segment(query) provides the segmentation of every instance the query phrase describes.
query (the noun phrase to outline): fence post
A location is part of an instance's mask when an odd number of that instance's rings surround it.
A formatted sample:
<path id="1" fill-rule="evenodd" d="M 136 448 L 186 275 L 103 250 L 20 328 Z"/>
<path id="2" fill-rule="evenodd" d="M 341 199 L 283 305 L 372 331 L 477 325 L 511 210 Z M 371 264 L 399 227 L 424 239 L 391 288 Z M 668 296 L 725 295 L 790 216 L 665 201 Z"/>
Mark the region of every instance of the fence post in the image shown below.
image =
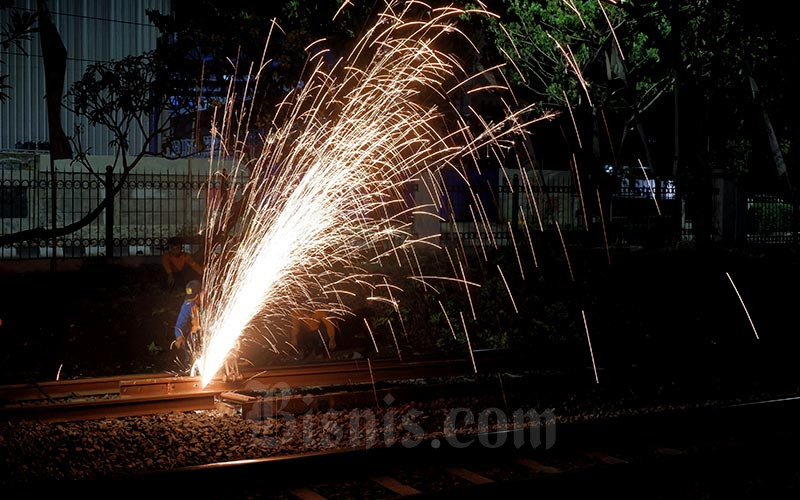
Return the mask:
<path id="1" fill-rule="evenodd" d="M 793 246 L 797 245 L 798 241 L 798 221 L 800 221 L 800 207 L 798 206 L 798 202 L 795 197 L 793 189 L 789 189 L 790 194 L 789 198 L 791 202 L 792 206 L 792 220 L 791 227 L 792 235 L 791 242 Z"/>
<path id="2" fill-rule="evenodd" d="M 515 174 L 512 180 L 512 215 L 511 219 L 512 227 L 512 232 L 516 233 L 518 228 L 519 218 L 519 176 Z"/>
<path id="3" fill-rule="evenodd" d="M 105 230 L 106 252 L 106 258 L 110 261 L 113 257 L 113 234 L 114 212 L 113 179 L 113 168 L 110 164 L 106 166 L 105 181 L 105 193 L 107 205 L 105 211 Z"/>
<path id="4" fill-rule="evenodd" d="M 50 208 L 51 228 L 54 232 L 57 228 L 57 182 L 54 155 L 52 150 L 49 155 L 50 167 L 50 179 L 51 183 L 50 188 Z M 50 263 L 50 268 L 51 272 L 56 272 L 57 237 L 53 236 L 51 243 L 51 249 L 52 253 Z"/>

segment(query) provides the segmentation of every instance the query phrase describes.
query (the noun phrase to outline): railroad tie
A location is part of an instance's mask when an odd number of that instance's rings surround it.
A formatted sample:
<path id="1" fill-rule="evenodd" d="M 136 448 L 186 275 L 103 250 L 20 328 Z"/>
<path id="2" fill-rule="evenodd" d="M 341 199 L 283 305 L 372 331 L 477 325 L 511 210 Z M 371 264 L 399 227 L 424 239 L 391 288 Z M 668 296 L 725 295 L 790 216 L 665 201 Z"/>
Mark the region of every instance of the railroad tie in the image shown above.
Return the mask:
<path id="1" fill-rule="evenodd" d="M 514 460 L 515 462 L 532 470 L 535 472 L 540 473 L 553 474 L 561 472 L 561 470 L 555 467 L 545 465 L 535 460 L 528 458 L 521 457 Z"/>
<path id="2" fill-rule="evenodd" d="M 370 480 L 384 487 L 401 496 L 407 496 L 421 493 L 420 491 L 393 478 L 388 476 L 381 476 L 377 477 L 371 477 Z"/>
<path id="3" fill-rule="evenodd" d="M 297 489 L 288 490 L 291 494 L 303 500 L 326 500 L 326 497 L 319 494 L 310 489 L 306 488 L 299 488 Z"/>
<path id="4" fill-rule="evenodd" d="M 491 483 L 495 482 L 491 479 L 466 469 L 458 467 L 450 467 L 446 470 L 451 474 L 466 480 L 474 484 L 485 484 Z"/>

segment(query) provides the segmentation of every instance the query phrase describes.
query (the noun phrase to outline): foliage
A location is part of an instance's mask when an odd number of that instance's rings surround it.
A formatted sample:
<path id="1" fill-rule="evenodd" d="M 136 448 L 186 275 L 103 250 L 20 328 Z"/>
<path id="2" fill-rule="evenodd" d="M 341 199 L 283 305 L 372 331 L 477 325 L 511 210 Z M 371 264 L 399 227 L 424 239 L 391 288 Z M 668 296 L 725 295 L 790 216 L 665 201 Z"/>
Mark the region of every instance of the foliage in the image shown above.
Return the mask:
<path id="1" fill-rule="evenodd" d="M 117 61 L 101 62 L 89 65 L 82 78 L 72 84 L 65 98 L 74 113 L 86 117 L 91 125 L 99 125 L 108 128 L 113 134 L 112 144 L 120 148 L 123 153 L 127 152 L 129 135 L 132 128 L 141 133 L 144 137 L 149 138 L 168 129 L 164 119 L 153 129 L 148 121 L 153 113 L 161 115 L 166 112 L 173 115 L 183 110 L 190 109 L 193 102 L 191 98 L 171 95 L 168 77 L 151 52 L 143 55 L 129 56 Z"/>
<path id="2" fill-rule="evenodd" d="M 38 13 L 14 9 L 12 0 L 2 0 L 0 3 L 0 10 L 9 10 L 9 17 L 8 22 L 4 25 L 0 26 L 0 48 L 4 53 L 13 46 L 25 54 L 25 50 L 22 42 L 30 39 L 32 34 L 38 31 L 35 26 Z M 9 95 L 4 92 L 11 88 L 6 82 L 9 75 L 0 73 L 0 103 L 8 99 Z M 0 65 L 4 65 L 4 61 L 0 60 Z"/>
<path id="3" fill-rule="evenodd" d="M 553 270 L 562 268 L 560 248 L 542 246 L 542 263 L 550 266 L 546 272 L 529 265 L 525 269 L 525 279 L 521 278 L 515 253 L 510 248 L 494 251 L 488 260 L 499 264 L 509 285 L 508 289 L 494 266 L 484 268 L 476 257 L 466 271 L 468 279 L 481 285 L 470 287 L 469 296 L 463 285 L 449 281 L 440 283 L 433 279 L 428 287 L 416 281 L 407 282 L 402 294 L 398 294 L 399 313 L 390 307 L 380 306 L 371 317 L 371 324 L 379 337 L 389 330 L 387 325 L 390 321 L 399 338 L 402 324 L 408 336 L 407 343 L 419 352 L 464 352 L 469 344 L 463 330 L 465 325 L 473 349 L 504 348 L 525 352 L 548 346 L 563 346 L 574 342 L 581 331 L 574 320 L 575 315 L 573 289 L 564 282 L 565 275 L 549 273 Z M 514 303 L 510 298 L 509 287 L 512 291 Z"/>
<path id="4" fill-rule="evenodd" d="M 550 1 L 506 0 L 502 19 L 488 21 L 488 27 L 497 51 L 509 56 L 515 64 L 506 68 L 511 81 L 529 90 L 546 104 L 560 107 L 565 105 L 564 96 L 566 92 L 570 105 L 576 106 L 586 102 L 586 91 L 595 105 L 606 108 L 622 107 L 629 108 L 638 103 L 630 101 L 622 90 L 628 79 L 634 83 L 637 91 L 645 95 L 663 91 L 665 68 L 658 66 L 660 55 L 647 35 L 636 30 L 623 10 L 612 4 L 602 4 L 589 0 L 570 2 Z M 584 89 L 576 73 L 586 79 L 588 89 Z M 606 15 L 614 29 L 613 33 L 606 19 Z M 569 60 L 576 62 L 577 71 Z"/>
<path id="5" fill-rule="evenodd" d="M 747 211 L 748 223 L 748 227 L 753 227 L 758 234 L 766 235 L 778 232 L 787 232 L 792 230 L 793 208 L 791 204 L 779 202 L 756 202 L 749 204 Z"/>
<path id="6" fill-rule="evenodd" d="M 364 4 L 346 6 L 337 17 L 336 23 L 330 21 L 341 6 L 343 0 L 329 0 L 318 2 L 253 2 L 245 0 L 233 0 L 222 3 L 211 0 L 189 1 L 178 0 L 176 4 L 176 15 L 163 15 L 156 11 L 148 11 L 148 16 L 161 33 L 165 41 L 155 53 L 161 64 L 169 69 L 174 95 L 195 96 L 202 94 L 201 108 L 225 100 L 232 77 L 237 88 L 237 99 L 255 99 L 251 121 L 255 127 L 264 126 L 272 121 L 275 106 L 301 81 L 301 75 L 309 54 L 308 47 L 317 39 L 326 38 L 325 46 L 341 50 L 355 34 L 366 13 Z M 248 83 L 247 75 L 254 75 L 259 72 L 261 76 L 257 95 L 245 95 L 243 90 Z"/>
<path id="7" fill-rule="evenodd" d="M 156 344 L 155 341 L 151 341 L 151 342 L 147 347 L 148 352 L 151 354 L 156 354 L 164 350 L 161 346 Z"/>

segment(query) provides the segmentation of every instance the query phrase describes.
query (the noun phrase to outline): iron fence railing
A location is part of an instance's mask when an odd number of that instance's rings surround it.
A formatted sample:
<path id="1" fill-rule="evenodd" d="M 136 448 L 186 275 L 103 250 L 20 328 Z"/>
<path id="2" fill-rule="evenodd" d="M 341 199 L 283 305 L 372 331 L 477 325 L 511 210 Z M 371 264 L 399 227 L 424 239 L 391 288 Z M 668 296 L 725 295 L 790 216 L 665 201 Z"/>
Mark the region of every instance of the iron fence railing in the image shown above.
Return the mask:
<path id="1" fill-rule="evenodd" d="M 444 220 L 440 225 L 442 241 L 446 243 L 459 239 L 470 247 L 479 245 L 507 246 L 513 243 L 518 232 L 524 231 L 524 225 L 533 230 L 546 230 L 555 228 L 556 224 L 565 231 L 584 227 L 583 212 L 579 195 L 568 175 L 551 176 L 548 180 L 543 178 L 530 181 L 531 176 L 523 178 L 517 173 L 501 176 L 495 185 L 486 183 L 469 186 L 462 185 L 446 186 L 447 195 L 440 214 Z"/>
<path id="2" fill-rule="evenodd" d="M 798 207 L 790 200 L 784 196 L 766 193 L 751 193 L 746 198 L 746 211 L 747 243 L 763 245 L 787 244 L 796 243 L 798 238 Z"/>
<path id="3" fill-rule="evenodd" d="M 439 230 L 443 244 L 460 240 L 466 249 L 490 246 L 507 246 L 532 231 L 552 231 L 557 226 L 566 237 L 599 225 L 601 216 L 610 243 L 638 243 L 669 238 L 692 239 L 692 224 L 672 181 L 667 179 L 638 179 L 617 185 L 611 193 L 578 186 L 570 172 L 552 172 L 538 177 L 517 171 L 497 176 L 495 183 L 485 177 L 471 187 L 464 184 L 447 185 L 438 203 L 441 207 Z M 190 244 L 199 242 L 210 197 L 221 195 L 222 186 L 216 180 L 209 190 L 207 174 L 166 171 L 134 172 L 124 181 L 111 206 L 89 223 L 59 238 L 22 241 L 0 247 L 0 259 L 27 259 L 63 257 L 119 256 L 160 254 L 169 237 L 181 236 Z M 0 235 L 53 226 L 64 227 L 79 222 L 106 198 L 107 187 L 120 181 L 117 173 L 108 172 L 95 175 L 84 170 L 59 171 L 52 178 L 48 165 L 40 165 L 39 155 L 32 153 L 2 153 L 0 157 Z M 797 242 L 797 207 L 783 196 L 771 194 L 752 194 L 747 196 L 742 225 L 746 230 L 746 242 L 753 244 L 787 244 Z M 246 183 L 246 174 L 240 173 L 236 183 Z M 598 199 L 602 200 L 602 212 L 598 206 Z M 408 200 L 413 203 L 413 189 Z"/>
<path id="4" fill-rule="evenodd" d="M 608 242 L 619 244 L 640 244 L 660 239 L 675 238 L 674 234 L 679 230 L 683 239 L 691 237 L 691 221 L 687 220 L 677 205 L 680 201 L 676 194 L 674 183 L 667 179 L 640 179 L 619 183 L 612 191 L 601 194 L 599 190 L 579 185 L 569 171 L 541 174 L 532 181 L 527 181 L 533 175 L 523 176 L 526 181 L 522 183 L 519 175 L 501 177 L 496 187 L 478 185 L 473 188 L 447 186 L 448 193 L 475 190 L 471 195 L 452 198 L 461 201 L 463 207 L 453 203 L 445 208 L 450 209 L 441 216 L 449 220 L 441 223 L 442 240 L 448 242 L 459 238 L 470 246 L 472 240 L 485 245 L 507 246 L 528 231 L 559 231 L 568 238 L 595 228 L 605 228 Z M 486 209 L 477 210 L 481 204 Z"/>
<path id="5" fill-rule="evenodd" d="M 75 257 L 107 256 L 110 249 L 114 256 L 160 254 L 169 237 L 180 236 L 191 242 L 198 239 L 204 223 L 207 198 L 219 189 L 208 190 L 208 176 L 166 172 L 162 173 L 131 173 L 122 184 L 120 191 L 114 196 L 111 210 L 105 209 L 95 219 L 66 235 L 51 239 L 23 241 L 0 247 L 0 259 L 25 259 L 51 257 Z M 97 175 L 84 171 L 57 172 L 54 178 L 38 162 L 34 155 L 4 156 L 0 160 L 0 234 L 5 235 L 38 228 L 49 228 L 53 226 L 53 212 L 56 228 L 78 223 L 106 198 L 108 186 L 116 185 L 120 180 L 119 174 L 109 172 Z"/>

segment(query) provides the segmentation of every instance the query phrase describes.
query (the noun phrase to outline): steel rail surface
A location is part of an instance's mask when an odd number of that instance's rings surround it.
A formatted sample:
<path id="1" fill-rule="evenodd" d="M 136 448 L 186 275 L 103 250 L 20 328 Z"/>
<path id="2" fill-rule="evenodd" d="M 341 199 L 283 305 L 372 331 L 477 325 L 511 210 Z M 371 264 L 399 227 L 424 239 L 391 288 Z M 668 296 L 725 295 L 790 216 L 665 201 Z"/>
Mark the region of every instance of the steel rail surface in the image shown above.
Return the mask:
<path id="1" fill-rule="evenodd" d="M 212 408 L 215 398 L 225 391 L 261 391 L 275 388 L 328 387 L 368 384 L 378 382 L 467 375 L 473 371 L 471 363 L 468 359 L 434 358 L 423 358 L 404 361 L 381 359 L 373 361 L 361 360 L 274 367 L 244 372 L 242 380 L 234 382 L 215 381 L 202 389 L 200 377 L 179 377 L 167 374 L 156 374 L 45 382 L 38 384 L 20 384 L 0 387 L 0 400 L 5 400 L 5 406 L 0 407 L 0 419 L 9 420 L 73 421 L 98 418 L 141 415 L 174 411 L 188 411 Z M 495 351 L 487 351 L 479 356 L 486 367 L 494 367 L 507 361 Z"/>

